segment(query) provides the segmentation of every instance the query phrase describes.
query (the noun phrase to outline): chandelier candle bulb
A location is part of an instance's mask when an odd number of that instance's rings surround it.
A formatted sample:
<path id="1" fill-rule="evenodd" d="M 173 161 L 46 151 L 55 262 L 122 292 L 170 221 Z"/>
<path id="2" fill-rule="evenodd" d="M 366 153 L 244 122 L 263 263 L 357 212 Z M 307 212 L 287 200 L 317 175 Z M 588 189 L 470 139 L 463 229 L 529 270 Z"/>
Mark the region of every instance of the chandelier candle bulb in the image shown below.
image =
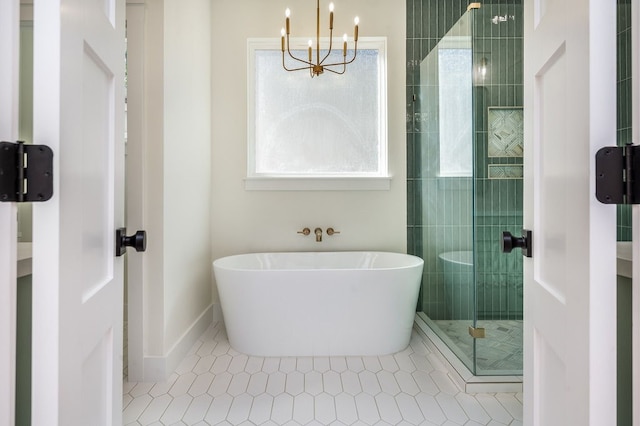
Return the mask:
<path id="1" fill-rule="evenodd" d="M 345 33 L 343 37 L 344 42 L 343 43 L 343 56 L 346 57 L 347 55 L 347 34 Z"/>
<path id="2" fill-rule="evenodd" d="M 284 54 L 285 48 L 285 30 L 283 27 L 281 30 L 281 49 Z"/>
<path id="3" fill-rule="evenodd" d="M 330 30 L 333 30 L 334 14 L 333 16 L 334 4 L 332 3 L 331 2 L 329 6 L 330 14 L 330 24 L 329 26 Z"/>
<path id="4" fill-rule="evenodd" d="M 357 17 L 355 17 L 354 21 L 355 25 L 354 36 L 354 41 L 357 42 L 358 40 L 358 30 L 359 18 Z"/>
<path id="5" fill-rule="evenodd" d="M 286 34 L 289 35 L 290 33 L 290 9 L 287 8 L 285 12 L 286 18 Z"/>

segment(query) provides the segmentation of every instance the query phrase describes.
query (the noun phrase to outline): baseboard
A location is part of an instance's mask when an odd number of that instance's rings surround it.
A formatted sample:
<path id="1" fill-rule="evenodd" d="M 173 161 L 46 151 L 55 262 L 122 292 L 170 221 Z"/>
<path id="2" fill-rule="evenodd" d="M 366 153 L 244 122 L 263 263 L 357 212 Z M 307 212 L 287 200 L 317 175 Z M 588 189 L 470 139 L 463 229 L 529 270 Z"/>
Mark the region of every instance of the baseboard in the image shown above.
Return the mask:
<path id="1" fill-rule="evenodd" d="M 211 324 L 217 311 L 220 311 L 218 304 L 212 304 L 207 307 L 178 340 L 168 352 L 165 356 L 144 356 L 144 382 L 161 382 L 166 381 L 171 374 L 185 357 L 197 340 L 207 329 Z"/>

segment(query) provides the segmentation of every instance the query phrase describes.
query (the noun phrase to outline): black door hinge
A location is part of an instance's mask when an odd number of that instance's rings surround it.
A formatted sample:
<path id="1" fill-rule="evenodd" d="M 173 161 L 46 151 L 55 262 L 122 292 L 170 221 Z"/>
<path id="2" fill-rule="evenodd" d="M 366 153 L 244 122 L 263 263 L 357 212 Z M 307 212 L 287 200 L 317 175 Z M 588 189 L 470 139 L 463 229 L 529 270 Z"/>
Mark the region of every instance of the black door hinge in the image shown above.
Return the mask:
<path id="1" fill-rule="evenodd" d="M 53 194 L 53 152 L 48 146 L 25 144 L 21 141 L 14 143 L 2 141 L 0 145 L 0 202 L 40 202 L 49 200 Z"/>
<path id="2" fill-rule="evenodd" d="M 640 204 L 640 146 L 629 144 L 625 146 L 601 148 L 596 154 L 595 160 L 596 178 L 596 197 L 599 202 L 606 204 Z"/>

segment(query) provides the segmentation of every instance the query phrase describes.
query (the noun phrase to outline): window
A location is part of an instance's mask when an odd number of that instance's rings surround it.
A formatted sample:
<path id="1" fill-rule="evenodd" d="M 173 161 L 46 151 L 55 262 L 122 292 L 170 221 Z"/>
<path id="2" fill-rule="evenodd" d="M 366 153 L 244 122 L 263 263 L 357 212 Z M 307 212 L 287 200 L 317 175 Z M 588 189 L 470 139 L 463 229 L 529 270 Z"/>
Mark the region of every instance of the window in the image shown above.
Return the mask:
<path id="1" fill-rule="evenodd" d="M 377 189 L 388 188 L 386 113 L 386 40 L 382 38 L 359 40 L 358 59 L 348 66 L 345 74 L 337 75 L 327 72 L 312 79 L 306 71 L 287 72 L 282 67 L 282 56 L 279 39 L 250 39 L 248 43 L 249 60 L 248 79 L 248 167 L 246 189 Z M 294 54 L 302 58 L 307 54 L 305 42 Z"/>
<path id="2" fill-rule="evenodd" d="M 440 148 L 440 176 L 472 176 L 472 74 L 472 52 L 470 48 L 438 48 L 439 84 L 439 116 Z"/>

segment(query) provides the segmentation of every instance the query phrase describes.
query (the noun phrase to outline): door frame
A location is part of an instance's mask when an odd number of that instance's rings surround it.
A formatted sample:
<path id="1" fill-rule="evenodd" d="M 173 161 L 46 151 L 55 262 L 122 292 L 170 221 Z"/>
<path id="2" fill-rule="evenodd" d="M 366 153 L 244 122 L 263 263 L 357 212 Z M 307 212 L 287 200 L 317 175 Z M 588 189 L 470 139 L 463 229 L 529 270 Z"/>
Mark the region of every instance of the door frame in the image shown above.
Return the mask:
<path id="1" fill-rule="evenodd" d="M 634 53 L 640 50 L 640 5 L 639 1 L 632 1 L 631 6 L 632 22 L 631 26 L 632 38 L 631 58 L 632 64 L 632 143 L 640 145 L 640 54 Z M 632 284 L 632 331 L 633 335 L 632 350 L 632 387 L 633 426 L 640 426 L 640 291 L 636 291 Z M 640 205 L 633 205 L 632 210 L 632 282 L 640 283 L 640 240 L 638 230 L 640 230 Z"/>
<path id="2" fill-rule="evenodd" d="M 3 379 L 0 385 L 0 424 L 14 424 L 15 420 L 16 317 L 17 309 L 17 203 L 0 203 L 0 236 L 0 243 L 0 375 Z M 0 1 L 0 47 L 6 66 L 0 67 L 0 139 L 13 142 L 18 139 L 19 59 L 19 24 L 20 4 L 18 0 Z"/>
<path id="3" fill-rule="evenodd" d="M 125 222 L 130 233 L 138 229 L 146 229 L 145 222 L 145 176 L 146 164 L 145 157 L 146 147 L 144 87 L 144 76 L 145 20 L 146 6 L 144 0 L 127 0 L 126 5 L 127 35 L 127 103 L 126 110 L 127 135 L 125 161 Z M 144 298 L 145 276 L 145 255 L 126 256 L 125 267 L 125 286 L 127 320 L 125 325 L 127 331 L 126 352 L 128 382 L 144 381 Z"/>

